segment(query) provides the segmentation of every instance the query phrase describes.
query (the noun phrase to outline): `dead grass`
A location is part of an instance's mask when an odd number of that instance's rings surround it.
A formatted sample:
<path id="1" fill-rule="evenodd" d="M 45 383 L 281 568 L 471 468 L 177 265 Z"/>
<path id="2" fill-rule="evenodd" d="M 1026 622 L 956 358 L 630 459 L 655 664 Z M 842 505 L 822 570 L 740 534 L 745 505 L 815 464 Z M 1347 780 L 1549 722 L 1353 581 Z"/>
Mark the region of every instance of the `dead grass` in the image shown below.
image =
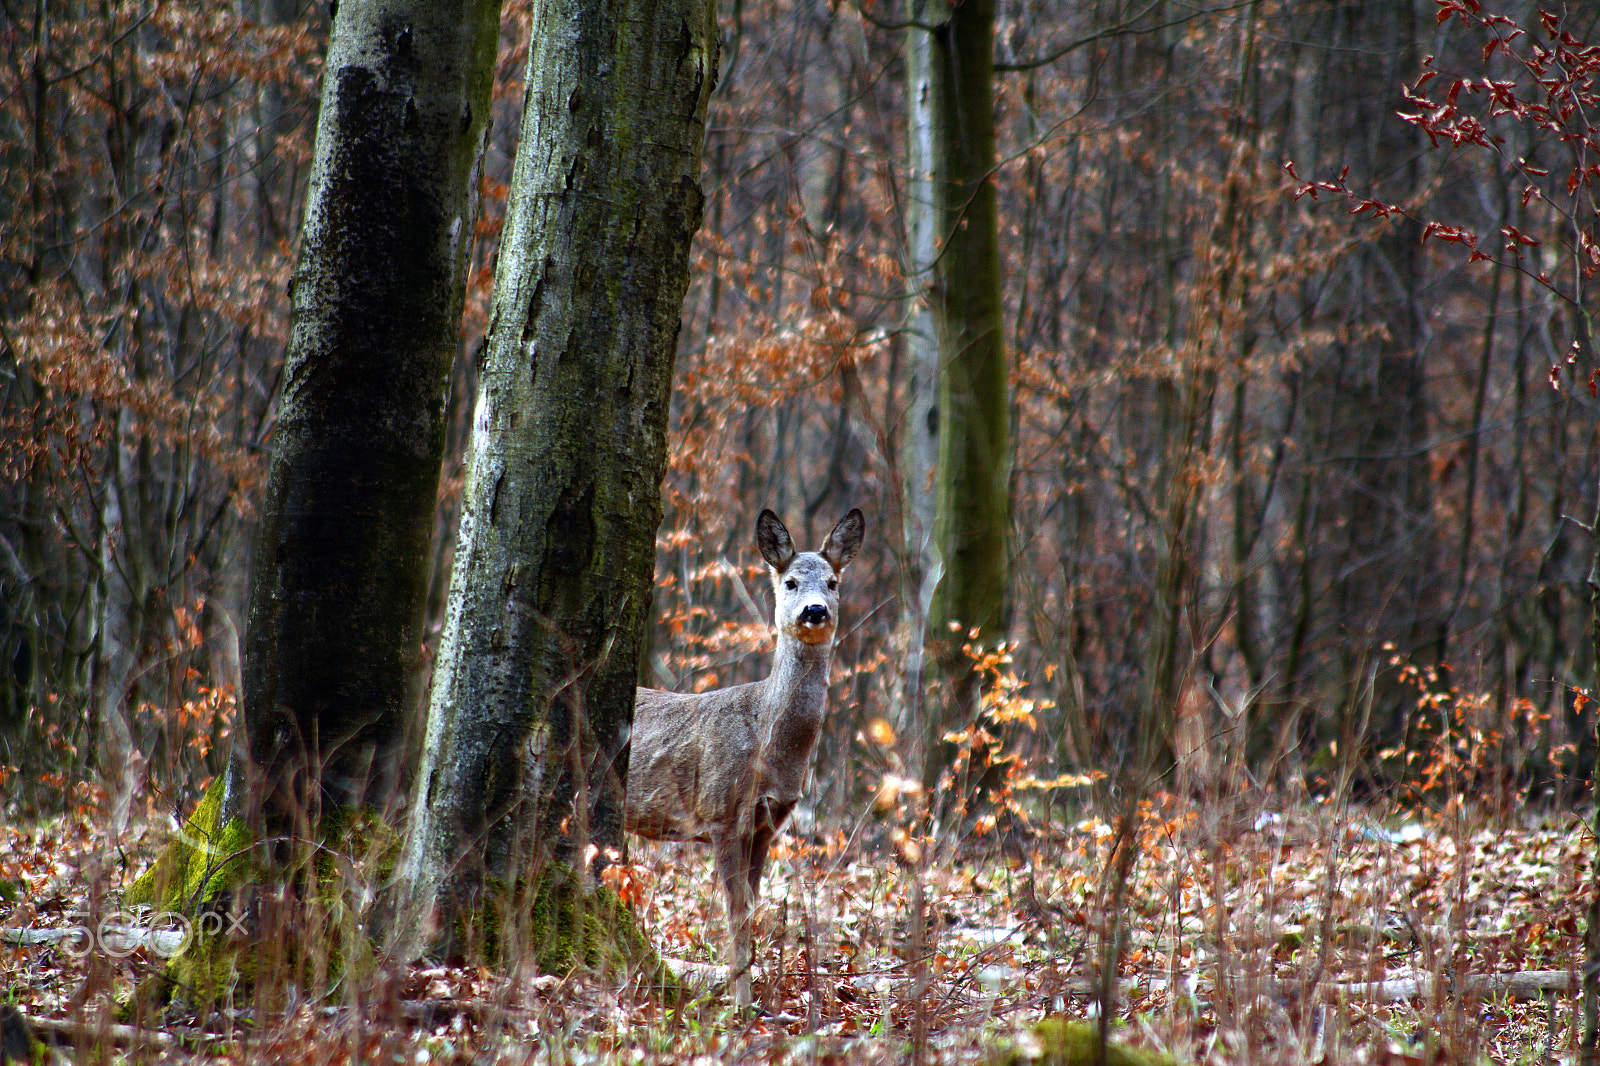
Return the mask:
<path id="1" fill-rule="evenodd" d="M 1093 966 L 1111 919 L 1102 903 L 1112 825 L 1089 811 L 1044 825 L 1006 856 L 986 840 L 928 842 L 916 868 L 887 845 L 887 827 L 869 818 L 789 842 L 776 854 L 759 915 L 757 994 L 765 1015 L 736 1020 L 714 989 L 662 995 L 612 980 L 393 965 L 317 994 L 275 994 L 283 1009 L 268 1017 L 244 1003 L 204 1016 L 140 1017 L 137 1028 L 110 1028 L 134 984 L 161 964 L 146 946 L 119 957 L 57 945 L 0 945 L 0 983 L 6 999 L 55 1035 L 72 1061 L 345 1062 L 798 1062 L 976 1062 L 1045 1015 L 1096 1016 Z M 1127 932 L 1114 1011 L 1118 1039 L 1196 1063 L 1536 1063 L 1570 1061 L 1577 1043 L 1574 993 L 1485 994 L 1472 981 L 1481 974 L 1577 970 L 1591 840 L 1580 818 L 1556 813 L 1498 820 L 1457 810 L 1449 819 L 1263 795 L 1246 803 L 1195 804 L 1164 798 L 1143 810 L 1123 914 Z M 0 880 L 8 883 L 0 926 L 39 929 L 93 923 L 108 913 L 159 842 L 160 830 L 138 821 L 116 834 L 91 809 L 69 818 L 0 830 Z M 720 960 L 723 923 L 704 848 L 639 845 L 615 879 L 666 955 L 703 964 Z M 924 952 L 914 952 L 916 881 L 928 908 Z"/>

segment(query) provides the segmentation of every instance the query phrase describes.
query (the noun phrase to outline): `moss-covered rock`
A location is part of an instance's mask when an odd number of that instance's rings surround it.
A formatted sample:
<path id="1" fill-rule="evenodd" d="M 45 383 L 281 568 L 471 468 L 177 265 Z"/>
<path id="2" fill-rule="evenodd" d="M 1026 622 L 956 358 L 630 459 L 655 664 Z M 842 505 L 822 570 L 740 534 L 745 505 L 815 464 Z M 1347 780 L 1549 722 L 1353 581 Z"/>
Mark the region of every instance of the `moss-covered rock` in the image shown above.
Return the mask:
<path id="1" fill-rule="evenodd" d="M 163 971 L 142 983 L 134 1002 L 165 1003 L 176 996 L 198 1002 L 216 1002 L 240 979 L 239 949 L 225 934 L 233 927 L 237 893 L 253 878 L 251 855 L 254 837 L 235 811 L 239 806 L 228 793 L 228 775 L 221 775 L 211 784 L 189 817 L 148 870 L 136 879 L 124 895 L 126 905 L 150 907 L 157 912 L 182 915 L 189 923 L 192 939 L 170 959 Z"/>
<path id="2" fill-rule="evenodd" d="M 1040 1021 L 1012 1047 L 994 1052 L 989 1059 L 989 1066 L 1098 1066 L 1099 1029 L 1095 1023 L 1073 1021 L 1058 1017 L 1049 1017 Z M 1102 1066 L 1173 1066 L 1173 1059 L 1164 1053 L 1122 1046 L 1108 1041 Z"/>

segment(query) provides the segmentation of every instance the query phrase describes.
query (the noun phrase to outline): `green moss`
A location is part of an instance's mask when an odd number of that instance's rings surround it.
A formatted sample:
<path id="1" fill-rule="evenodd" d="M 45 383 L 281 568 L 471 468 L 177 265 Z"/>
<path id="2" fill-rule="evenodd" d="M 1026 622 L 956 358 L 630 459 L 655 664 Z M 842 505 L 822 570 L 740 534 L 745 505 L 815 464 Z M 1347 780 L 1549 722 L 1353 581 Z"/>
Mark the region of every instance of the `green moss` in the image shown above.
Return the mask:
<path id="1" fill-rule="evenodd" d="M 247 878 L 249 872 L 246 858 L 253 839 L 240 818 L 221 819 L 226 788 L 225 776 L 219 776 L 210 786 L 191 815 L 151 868 L 137 879 L 123 897 L 129 905 L 149 905 L 157 909 L 192 915 L 215 898 L 224 888 L 233 887 Z"/>
<path id="2" fill-rule="evenodd" d="M 1058 1017 L 1048 1017 L 1035 1024 L 1029 1034 L 1012 1047 L 991 1054 L 988 1066 L 1097 1066 L 1099 1033 L 1097 1024 L 1069 1020 Z M 1173 1066 L 1173 1059 L 1164 1053 L 1121 1046 L 1108 1041 L 1102 1066 Z"/>
<path id="3" fill-rule="evenodd" d="M 224 819 L 224 784 L 220 780 L 209 789 L 183 827 L 152 866 L 125 894 L 125 902 L 189 916 L 195 939 L 135 996 L 138 1003 L 166 1003 L 175 996 L 203 1005 L 223 1001 L 239 987 L 327 989 L 342 980 L 371 972 L 376 963 L 363 886 L 389 881 L 402 843 L 395 829 L 369 808 L 329 813 L 321 828 L 322 845 L 301 847 L 285 864 L 265 869 L 241 818 Z M 493 879 L 485 885 L 484 903 L 463 917 L 457 943 L 470 955 L 491 963 L 530 955 L 541 973 L 564 974 L 583 969 L 673 988 L 669 975 L 626 905 L 605 885 L 585 890 L 570 872 L 554 867 L 537 880 L 509 886 Z M 245 911 L 252 912 L 246 936 L 236 935 Z M 292 923 L 292 935 L 281 935 L 284 921 Z"/>
<path id="4" fill-rule="evenodd" d="M 539 970 L 546 973 L 564 973 L 580 967 L 602 972 L 623 973 L 659 970 L 660 962 L 627 906 L 608 887 L 598 886 L 586 894 L 579 887 L 575 878 L 568 876 L 546 876 L 535 891 L 530 916 L 531 944 Z"/>
<path id="5" fill-rule="evenodd" d="M 224 819 L 225 783 L 219 779 L 207 792 L 181 830 L 148 871 L 137 879 L 124 897 L 124 902 L 182 914 L 190 920 L 193 940 L 137 992 L 130 1006 L 165 1003 L 176 996 L 200 1005 L 221 1002 L 240 986 L 330 988 L 341 979 L 370 972 L 376 964 L 362 887 L 385 880 L 395 867 L 399 836 L 374 810 L 342 810 L 328 815 L 321 828 L 322 845 L 297 848 L 281 865 L 266 869 L 241 818 Z"/>
<path id="6" fill-rule="evenodd" d="M 583 970 L 622 977 L 642 976 L 649 985 L 672 986 L 671 978 L 628 907 L 605 885 L 585 889 L 570 871 L 557 867 L 546 870 L 541 876 L 510 889 L 503 880 L 491 878 L 485 881 L 485 905 L 461 916 L 456 943 L 469 954 L 496 966 L 510 958 L 531 957 L 540 973 L 564 975 Z"/>

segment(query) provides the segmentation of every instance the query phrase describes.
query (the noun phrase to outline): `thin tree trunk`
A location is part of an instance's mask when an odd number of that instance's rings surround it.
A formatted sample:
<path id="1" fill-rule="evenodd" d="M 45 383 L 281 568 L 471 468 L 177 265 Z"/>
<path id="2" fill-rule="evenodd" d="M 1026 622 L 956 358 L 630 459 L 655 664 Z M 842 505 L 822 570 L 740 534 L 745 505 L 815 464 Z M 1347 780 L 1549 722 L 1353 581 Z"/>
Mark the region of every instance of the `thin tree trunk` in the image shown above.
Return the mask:
<path id="1" fill-rule="evenodd" d="M 960 652 L 967 631 L 976 629 L 980 640 L 991 644 L 1004 638 L 1008 612 L 1011 445 L 1009 365 L 1004 343 L 996 192 L 992 178 L 995 156 L 993 65 L 995 8 L 992 0 L 974 0 L 952 7 L 926 0 L 913 0 L 907 52 L 910 106 L 910 213 L 912 282 L 928 309 L 914 314 L 914 385 L 908 482 L 913 494 L 909 510 L 920 527 L 927 513 L 924 465 L 931 435 L 937 451 L 932 490 L 932 551 L 922 551 L 922 590 L 936 581 L 924 620 L 926 641 L 945 679 L 952 718 L 968 718 L 975 707 L 976 679 Z M 953 754 L 940 738 L 948 725 L 938 709 L 927 709 L 924 782 L 934 788 Z M 936 366 L 938 390 L 930 411 L 926 396 Z"/>
<path id="2" fill-rule="evenodd" d="M 507 225 L 501 244 L 487 360 L 478 401 L 445 631 L 441 638 L 422 765 L 402 873 L 420 921 L 406 922 L 411 950 L 504 952 L 515 930 L 509 925 L 474 926 L 479 900 L 503 903 L 521 886 L 541 892 L 545 874 L 573 870 L 586 896 L 589 847 L 621 848 L 626 754 L 642 636 L 649 615 L 669 394 L 691 242 L 704 206 L 699 181 L 706 109 L 716 74 L 715 8 L 711 1 L 549 0 L 534 9 L 525 111 Z M 545 955 L 546 967 L 571 962 Z"/>
<path id="3" fill-rule="evenodd" d="M 1349 521 L 1327 533 L 1335 543 L 1321 550 L 1342 561 L 1328 600 L 1352 635 L 1345 652 L 1342 684 L 1352 686 L 1374 656 L 1384 664 L 1377 677 L 1367 750 L 1376 752 L 1405 742 L 1416 719 L 1416 692 L 1388 662 L 1397 655 L 1420 667 L 1438 660 L 1443 587 L 1428 461 L 1429 400 L 1421 292 L 1424 262 L 1417 225 L 1402 220 L 1349 262 L 1350 271 L 1340 280 L 1356 320 L 1382 325 L 1382 335 L 1372 343 L 1341 344 L 1341 365 L 1335 372 L 1330 466 L 1353 490 L 1334 504 Z M 1351 57 L 1340 78 L 1351 99 L 1364 100 L 1371 84 L 1395 85 L 1417 67 L 1419 20 L 1413 6 L 1368 0 L 1347 10 L 1349 41 L 1360 41 L 1367 55 Z M 1359 131 L 1367 146 L 1356 158 L 1378 181 L 1406 191 L 1420 186 L 1416 131 L 1392 117 L 1395 100 L 1385 108 L 1359 107 Z"/>
<path id="4" fill-rule="evenodd" d="M 924 723 L 925 746 L 930 753 L 942 743 L 943 715 L 928 712 L 925 705 L 929 627 L 935 590 L 943 576 L 944 560 L 934 534 L 936 519 L 935 475 L 938 456 L 938 391 L 940 360 L 940 328 L 933 302 L 934 273 L 939 253 L 940 214 L 934 173 L 938 164 L 935 103 L 939 96 L 935 90 L 937 51 L 933 34 L 914 28 L 907 33 L 906 47 L 909 107 L 906 206 L 908 245 L 906 271 L 910 299 L 905 330 L 907 404 L 901 448 L 904 558 L 903 621 L 909 642 L 903 678 L 906 724 Z M 925 765 L 933 786 L 944 762 L 930 758 Z M 924 5 L 912 0 L 911 18 L 918 18 Z"/>
<path id="5" fill-rule="evenodd" d="M 1581 1003 L 1582 1027 L 1578 1056 L 1579 1066 L 1600 1066 L 1600 848 L 1596 849 L 1590 868 L 1589 901 L 1585 917 L 1583 968 L 1581 976 Z M 1591 663 L 1591 698 L 1600 694 L 1600 478 L 1595 481 L 1595 501 L 1589 524 L 1590 564 L 1586 579 L 1590 605 L 1589 628 Z M 1575 269 L 1572 354 L 1588 356 L 1580 365 L 1595 366 L 1596 332 L 1590 281 L 1585 270 Z M 1590 797 L 1593 808 L 1590 825 L 1592 837 L 1600 837 L 1600 710 L 1594 711 L 1594 746 L 1590 763 Z M 1593 416 L 1596 408 L 1587 403 L 1582 405 Z"/>
<path id="6" fill-rule="evenodd" d="M 1590 899 L 1586 913 L 1581 993 L 1583 1026 L 1579 1054 L 1580 1066 L 1597 1066 L 1600 1062 L 1600 848 L 1597 848 L 1591 864 L 1590 877 Z M 1591 606 L 1590 626 L 1591 646 L 1595 664 L 1600 670 L 1600 544 L 1596 545 L 1587 582 Z M 1591 819 L 1591 834 L 1600 838 L 1600 789 L 1591 785 L 1593 812 Z M 1600 503 L 1598 503 L 1590 531 L 1600 531 Z M 1596 714 L 1596 750 L 1600 752 L 1600 714 Z M 1591 778 L 1600 778 L 1599 770 Z"/>

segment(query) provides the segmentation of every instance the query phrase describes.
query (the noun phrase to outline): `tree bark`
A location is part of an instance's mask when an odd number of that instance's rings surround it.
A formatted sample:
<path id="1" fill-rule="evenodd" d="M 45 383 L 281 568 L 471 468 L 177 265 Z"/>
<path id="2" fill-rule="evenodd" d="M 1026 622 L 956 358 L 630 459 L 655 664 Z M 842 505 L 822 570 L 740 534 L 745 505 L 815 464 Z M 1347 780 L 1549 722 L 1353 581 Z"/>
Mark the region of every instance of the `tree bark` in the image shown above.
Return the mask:
<path id="1" fill-rule="evenodd" d="M 1600 849 L 1597 849 L 1590 866 L 1589 879 L 1590 898 L 1585 913 L 1584 947 L 1580 986 L 1582 1026 L 1578 1059 L 1580 1066 L 1600 1066 Z M 1596 676 L 1600 676 L 1600 485 L 1596 487 L 1596 503 L 1589 530 L 1592 542 L 1590 567 L 1586 581 L 1590 604 L 1589 635 Z M 1600 767 L 1591 773 L 1591 833 L 1600 834 L 1600 788 L 1594 783 L 1600 780 Z M 1580 328 L 1586 350 L 1593 351 L 1592 332 L 1588 316 L 1580 318 Z M 1600 712 L 1595 715 L 1596 750 L 1600 752 Z"/>
<path id="2" fill-rule="evenodd" d="M 545 872 L 572 871 L 586 893 L 587 848 L 621 848 L 626 754 L 642 636 L 649 613 L 670 387 L 691 240 L 700 223 L 704 197 L 698 184 L 708 102 L 716 71 L 715 9 L 710 1 L 550 0 L 534 9 L 523 125 L 498 273 L 446 622 L 436 666 L 424 753 L 402 872 L 416 920 L 403 923 L 411 950 L 505 952 L 513 932 L 509 926 L 476 926 L 479 900 L 508 902 L 517 891 L 539 892 Z"/>
<path id="3" fill-rule="evenodd" d="M 1323 597 L 1345 638 L 1333 674 L 1323 682 L 1339 694 L 1354 688 L 1373 662 L 1379 663 L 1370 715 L 1352 702 L 1340 721 L 1327 719 L 1331 733 L 1361 734 L 1358 746 L 1341 744 L 1351 754 L 1376 763 L 1375 752 L 1402 745 L 1417 719 L 1417 692 L 1390 663 L 1398 657 L 1423 669 L 1437 660 L 1443 609 L 1441 571 L 1429 462 L 1428 334 L 1420 296 L 1425 275 L 1419 225 L 1401 220 L 1340 264 L 1312 297 L 1318 306 L 1341 307 L 1344 330 L 1367 329 L 1370 335 L 1333 344 L 1329 360 L 1309 366 L 1306 431 L 1319 437 L 1302 445 L 1319 468 L 1313 506 L 1345 520 L 1321 523 L 1303 550 L 1322 569 Z M 1321 124 L 1348 130 L 1348 158 L 1376 189 L 1393 189 L 1397 200 L 1420 186 L 1419 133 L 1393 114 L 1403 102 L 1394 89 L 1386 107 L 1369 107 L 1372 85 L 1397 86 L 1419 66 L 1419 17 L 1413 6 L 1372 1 L 1340 6 L 1326 31 L 1340 46 L 1360 41 L 1361 47 L 1329 50 Z"/>
<path id="4" fill-rule="evenodd" d="M 958 5 L 912 0 L 907 44 L 910 192 L 907 208 L 911 243 L 911 282 L 927 309 L 914 312 L 912 330 L 914 393 L 908 444 L 909 529 L 918 529 L 932 512 L 931 545 L 921 551 L 923 587 L 935 581 L 925 619 L 927 644 L 946 683 L 952 717 L 971 715 L 976 680 L 960 652 L 967 631 L 975 628 L 987 644 L 1004 638 L 1008 607 L 1011 444 L 1009 367 L 1003 333 L 997 202 L 992 173 L 995 164 L 994 71 L 994 5 L 992 0 L 972 0 Z M 949 725 L 936 708 L 928 709 L 925 784 L 934 788 L 952 755 L 941 737 Z M 936 456 L 930 484 L 926 467 L 930 451 Z"/>
<path id="5" fill-rule="evenodd" d="M 304 861 L 319 845 L 384 844 L 363 807 L 391 800 L 421 635 L 449 369 L 458 348 L 466 265 L 476 209 L 473 193 L 487 125 L 490 76 L 498 32 L 499 0 L 341 0 L 330 40 L 300 257 L 294 278 L 294 317 L 255 563 L 243 667 L 244 735 L 227 765 L 154 866 L 127 891 L 126 901 L 191 914 L 217 911 L 249 897 L 303 902 L 254 910 L 248 942 L 208 934 L 168 964 L 168 984 L 200 999 L 227 994 L 232 953 L 248 951 L 255 981 L 283 963 L 299 970 L 308 936 L 367 937 L 364 927 L 321 925 L 320 888 L 301 894 L 327 865 Z M 330 953 L 347 961 L 365 956 L 366 943 L 344 941 Z M 250 891 L 260 880 L 291 884 L 286 896 Z M 329 951 L 321 947 L 309 979 L 321 980 Z"/>
<path id="6" fill-rule="evenodd" d="M 939 433 L 940 325 L 932 297 L 935 267 L 939 259 L 941 222 L 935 176 L 938 159 L 934 83 L 937 74 L 935 40 L 931 33 L 916 27 L 907 31 L 906 45 L 909 115 L 907 149 L 906 268 L 909 302 L 904 333 L 906 357 L 907 405 L 900 454 L 903 483 L 902 526 L 904 546 L 903 621 L 908 637 L 908 653 L 904 669 L 906 722 L 923 724 L 928 757 L 924 765 L 933 785 L 945 762 L 930 755 L 942 742 L 944 716 L 926 702 L 926 685 L 935 672 L 927 657 L 939 635 L 930 630 L 935 592 L 943 576 L 944 560 L 935 535 Z M 915 22 L 925 5 L 912 0 L 909 11 Z"/>
<path id="7" fill-rule="evenodd" d="M 420 644 L 429 544 L 444 434 L 448 373 L 458 348 L 465 266 L 473 232 L 476 176 L 487 126 L 490 80 L 498 30 L 499 0 L 342 0 L 332 29 L 299 263 L 293 281 L 294 314 L 250 598 L 243 689 L 248 765 L 259 788 L 264 830 L 318 823 L 320 808 L 382 800 L 394 782 L 391 756 L 407 722 L 413 666 Z"/>

